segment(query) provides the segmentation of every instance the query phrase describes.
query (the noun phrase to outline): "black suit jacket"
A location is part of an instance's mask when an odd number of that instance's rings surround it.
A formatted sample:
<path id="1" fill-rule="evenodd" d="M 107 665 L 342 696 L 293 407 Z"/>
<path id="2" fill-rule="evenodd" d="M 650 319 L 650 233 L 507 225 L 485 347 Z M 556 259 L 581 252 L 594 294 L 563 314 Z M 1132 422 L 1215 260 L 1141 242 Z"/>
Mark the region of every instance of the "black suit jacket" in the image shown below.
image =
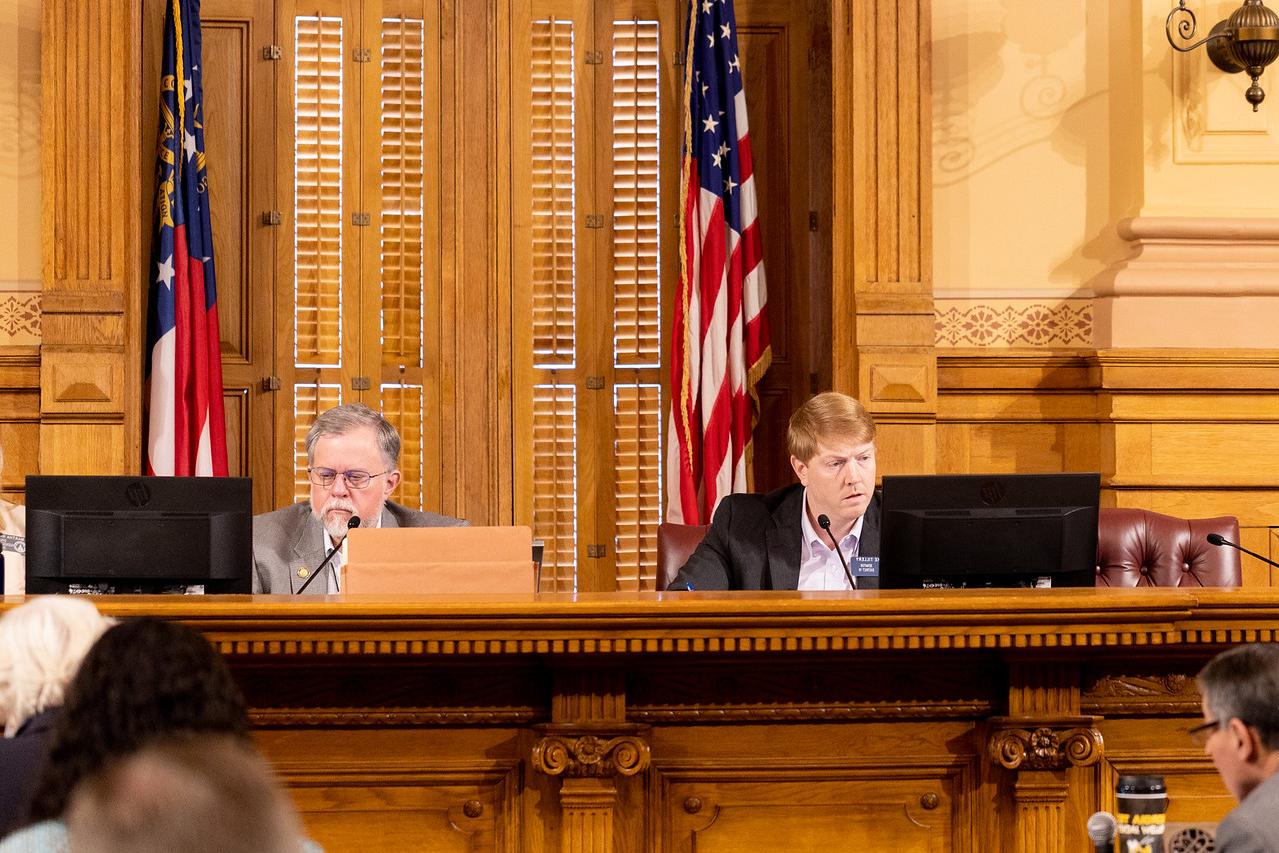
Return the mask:
<path id="1" fill-rule="evenodd" d="M 11 739 L 0 737 L 0 836 L 7 834 L 25 821 L 30 801 L 43 769 L 53 727 L 61 708 L 51 708 L 37 714 L 25 722 Z"/>
<path id="2" fill-rule="evenodd" d="M 802 544 L 801 515 L 804 491 L 802 484 L 795 484 L 767 494 L 730 494 L 721 501 L 704 539 L 668 587 L 673 590 L 795 590 L 798 584 Z M 858 547 L 859 556 L 879 556 L 880 538 L 880 497 L 877 491 L 866 511 Z M 878 589 L 878 577 L 861 577 L 856 579 L 858 589 Z"/>

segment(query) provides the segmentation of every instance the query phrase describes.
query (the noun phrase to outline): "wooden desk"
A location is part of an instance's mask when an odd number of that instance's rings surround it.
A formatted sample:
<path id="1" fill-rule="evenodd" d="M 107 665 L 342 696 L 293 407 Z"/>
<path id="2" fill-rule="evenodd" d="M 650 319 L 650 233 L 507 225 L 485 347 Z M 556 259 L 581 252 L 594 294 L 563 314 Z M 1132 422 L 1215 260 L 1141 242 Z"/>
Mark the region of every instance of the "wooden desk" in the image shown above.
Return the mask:
<path id="1" fill-rule="evenodd" d="M 116 616 L 158 615 L 198 626 L 228 657 L 249 698 L 259 742 L 290 786 L 310 832 L 330 850 L 711 851 L 789 850 L 1068 851 L 1088 849 L 1083 823 L 1098 808 L 1112 809 L 1117 775 L 1151 771 L 1167 776 L 1171 822 L 1214 822 L 1233 804 L 1211 765 L 1183 733 L 1200 716 L 1193 674 L 1214 652 L 1242 641 L 1273 640 L 1279 621 L 1279 596 L 1263 591 L 1145 589 L 965 592 L 757 593 L 624 593 L 581 596 L 435 597 L 295 600 L 277 596 L 100 599 L 101 609 Z"/>

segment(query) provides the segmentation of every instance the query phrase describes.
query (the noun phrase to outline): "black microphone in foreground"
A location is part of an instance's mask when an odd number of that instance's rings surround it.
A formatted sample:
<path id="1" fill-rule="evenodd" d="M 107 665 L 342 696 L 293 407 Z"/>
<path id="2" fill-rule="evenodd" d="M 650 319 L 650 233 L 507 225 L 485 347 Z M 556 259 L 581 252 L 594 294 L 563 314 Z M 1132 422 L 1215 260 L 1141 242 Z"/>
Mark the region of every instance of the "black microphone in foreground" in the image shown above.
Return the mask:
<path id="1" fill-rule="evenodd" d="M 346 539 L 345 535 L 339 542 L 335 543 L 333 548 L 317 568 L 297 591 L 295 594 L 301 595 L 314 579 L 319 576 L 325 567 L 329 565 L 333 558 L 339 550 Z M 362 520 L 357 516 L 351 516 L 347 523 L 348 531 L 360 526 Z"/>
<path id="2" fill-rule="evenodd" d="M 1108 812 L 1100 811 L 1091 815 L 1086 824 L 1086 831 L 1093 845 L 1095 853 L 1113 853 L 1115 836 L 1117 829 L 1117 822 L 1114 816 Z"/>
<path id="3" fill-rule="evenodd" d="M 1216 533 L 1211 533 L 1206 536 L 1207 541 L 1214 546 L 1227 546 L 1238 550 L 1262 561 L 1275 568 L 1279 568 L 1279 563 L 1241 546 L 1228 540 Z"/>
<path id="4" fill-rule="evenodd" d="M 834 546 L 835 549 L 850 585 L 854 589 L 858 589 L 839 544 L 831 532 L 831 522 L 827 515 L 821 513 L 817 518 L 818 525 L 824 530 Z"/>

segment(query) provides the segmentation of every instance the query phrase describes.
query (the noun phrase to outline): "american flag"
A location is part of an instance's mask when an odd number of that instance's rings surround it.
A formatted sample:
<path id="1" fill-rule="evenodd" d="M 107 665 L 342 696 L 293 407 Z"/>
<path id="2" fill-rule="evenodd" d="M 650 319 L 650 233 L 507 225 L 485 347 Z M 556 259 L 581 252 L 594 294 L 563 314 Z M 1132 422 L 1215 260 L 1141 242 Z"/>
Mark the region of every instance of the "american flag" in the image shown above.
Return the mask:
<path id="1" fill-rule="evenodd" d="M 708 523 L 721 497 L 731 492 L 748 490 L 752 430 L 760 411 L 755 389 L 771 361 L 765 285 L 745 99 L 732 0 L 694 0 L 690 5 L 685 70 L 685 104 L 681 191 L 684 205 L 680 228 L 680 282 L 675 307 L 671 356 L 671 421 L 667 453 L 668 493 L 667 521 L 689 524 Z"/>
<path id="2" fill-rule="evenodd" d="M 223 409 L 220 346 L 203 124 L 199 0 L 169 0 L 165 19 L 161 80 L 160 133 L 157 169 L 156 234 L 152 253 L 147 371 L 150 387 L 146 472 L 155 475 L 226 475 L 228 470 Z"/>

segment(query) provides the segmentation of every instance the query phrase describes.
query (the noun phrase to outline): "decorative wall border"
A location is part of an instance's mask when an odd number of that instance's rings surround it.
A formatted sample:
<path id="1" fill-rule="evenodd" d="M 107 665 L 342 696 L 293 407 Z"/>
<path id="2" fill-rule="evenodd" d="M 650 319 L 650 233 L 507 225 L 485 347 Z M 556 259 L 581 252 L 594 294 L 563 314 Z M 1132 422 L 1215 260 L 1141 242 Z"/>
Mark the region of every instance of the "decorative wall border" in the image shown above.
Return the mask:
<path id="1" fill-rule="evenodd" d="M 1055 298 L 979 299 L 934 298 L 935 324 L 935 343 L 938 348 L 957 347 L 1033 347 L 1056 348 L 1068 347 L 1089 348 L 1094 344 L 1094 312 L 1091 298 Z"/>
<path id="2" fill-rule="evenodd" d="M 42 341 L 42 320 L 41 295 L 39 291 L 24 290 L 0 291 L 0 346 L 24 346 L 39 345 Z"/>

